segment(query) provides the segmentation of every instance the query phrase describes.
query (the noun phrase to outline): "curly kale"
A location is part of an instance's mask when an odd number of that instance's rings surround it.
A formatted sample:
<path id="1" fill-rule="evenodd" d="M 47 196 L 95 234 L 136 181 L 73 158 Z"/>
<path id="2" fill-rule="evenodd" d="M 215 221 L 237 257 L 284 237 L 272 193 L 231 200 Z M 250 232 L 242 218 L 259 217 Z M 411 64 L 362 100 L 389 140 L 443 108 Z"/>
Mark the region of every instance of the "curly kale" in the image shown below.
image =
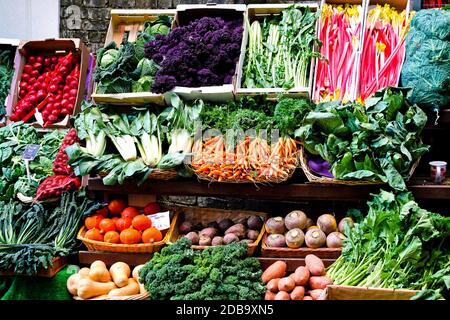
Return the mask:
<path id="1" fill-rule="evenodd" d="M 201 251 L 194 251 L 191 247 L 190 239 L 182 238 L 172 245 L 163 249 L 160 253 L 156 253 L 152 259 L 139 272 L 140 280 L 151 295 L 152 299 L 159 300 L 169 299 L 174 300 L 260 300 L 266 289 L 260 279 L 262 273 L 259 261 L 255 258 L 247 257 L 247 244 L 243 242 L 227 245 L 210 247 Z"/>

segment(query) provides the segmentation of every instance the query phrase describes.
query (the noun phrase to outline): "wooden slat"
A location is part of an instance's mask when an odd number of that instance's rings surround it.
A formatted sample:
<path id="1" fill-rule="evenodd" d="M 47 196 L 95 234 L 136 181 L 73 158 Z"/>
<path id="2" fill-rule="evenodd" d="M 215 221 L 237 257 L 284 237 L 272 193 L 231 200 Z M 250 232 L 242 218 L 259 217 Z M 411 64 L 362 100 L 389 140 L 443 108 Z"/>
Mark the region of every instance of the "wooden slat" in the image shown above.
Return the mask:
<path id="1" fill-rule="evenodd" d="M 90 178 L 88 184 L 89 191 L 104 191 L 121 194 L 126 193 L 137 193 L 163 195 L 211 196 L 235 197 L 244 198 L 258 198 L 270 200 L 290 200 L 294 201 L 303 200 L 325 200 L 348 201 L 356 201 L 368 199 L 371 193 L 376 193 L 380 191 L 380 186 L 363 185 L 359 186 L 335 185 L 328 185 L 309 183 L 289 183 L 285 184 L 256 186 L 252 184 L 207 183 L 190 180 L 168 181 L 161 181 L 147 182 L 140 186 L 132 181 L 126 182 L 122 185 L 109 186 L 105 186 L 100 178 Z M 408 188 L 414 195 L 418 199 L 450 200 L 450 185 L 447 184 L 437 185 L 430 184 L 423 179 L 412 180 Z M 381 186 L 381 188 L 388 190 L 388 186 Z"/>

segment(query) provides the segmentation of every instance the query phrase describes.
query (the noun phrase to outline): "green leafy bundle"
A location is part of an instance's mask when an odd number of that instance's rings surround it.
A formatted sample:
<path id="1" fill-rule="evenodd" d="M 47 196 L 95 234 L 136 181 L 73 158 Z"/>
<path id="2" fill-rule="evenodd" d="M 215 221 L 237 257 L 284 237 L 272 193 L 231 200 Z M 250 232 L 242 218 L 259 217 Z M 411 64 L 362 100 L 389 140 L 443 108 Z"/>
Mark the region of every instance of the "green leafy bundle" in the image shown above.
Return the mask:
<path id="1" fill-rule="evenodd" d="M 181 238 L 174 244 L 164 248 L 160 253 L 156 253 L 153 257 L 139 272 L 140 281 L 154 300 L 261 300 L 264 294 L 265 287 L 261 280 L 262 271 L 259 261 L 255 258 L 247 256 L 247 244 L 242 242 L 210 247 L 204 250 L 193 250 L 189 239 Z"/>
<path id="2" fill-rule="evenodd" d="M 348 237 L 344 242 L 342 256 L 328 269 L 327 273 L 337 285 L 345 285 L 384 288 L 403 288 L 417 290 L 422 290 L 416 298 L 440 298 L 444 290 L 450 290 L 450 254 L 447 238 L 450 234 L 450 217 L 445 217 L 420 208 L 409 192 L 396 195 L 382 190 L 378 195 L 374 195 L 372 201 L 368 202 L 369 208 L 367 216 L 361 221 L 355 224 L 354 228 L 347 230 Z"/>
<path id="3" fill-rule="evenodd" d="M 16 197 L 19 192 L 26 197 L 34 197 L 39 183 L 49 176 L 53 175 L 52 169 L 52 165 L 65 134 L 66 130 L 56 130 L 50 133 L 46 134 L 41 138 L 38 137 L 36 129 L 31 125 L 20 122 L 15 122 L 0 129 L 0 201 L 7 201 Z M 29 163 L 30 169 L 31 181 L 28 180 L 25 164 L 21 157 L 25 149 L 27 144 L 40 144 L 41 147 L 35 159 Z"/>
<path id="4" fill-rule="evenodd" d="M 170 17 L 166 16 L 162 16 L 154 21 L 149 21 L 144 24 L 144 30 L 138 34 L 136 41 L 133 43 L 125 39 L 128 34 L 124 34 L 124 38 L 122 42 L 119 46 L 113 41 L 103 48 L 99 49 L 97 53 L 96 68 L 94 74 L 94 79 L 97 83 L 96 93 L 103 94 L 108 94 L 138 92 L 149 92 L 155 75 L 159 68 L 155 62 L 145 57 L 144 48 L 146 43 L 155 39 L 155 35 L 160 34 L 166 34 L 170 31 L 171 21 Z"/>
<path id="5" fill-rule="evenodd" d="M 269 130 L 278 129 L 282 136 L 291 136 L 300 125 L 301 121 L 308 112 L 312 110 L 312 106 L 306 99 L 298 98 L 280 98 L 277 102 L 271 101 L 263 97 L 250 97 L 246 96 L 239 101 L 216 105 L 209 105 L 204 108 L 201 114 L 202 126 L 202 130 L 211 129 L 215 129 L 219 130 L 224 134 L 229 129 L 241 129 L 244 131 L 251 129 L 260 130 L 265 128 L 269 134 Z"/>
<path id="6" fill-rule="evenodd" d="M 387 88 L 377 92 L 370 98 L 366 100 L 365 106 L 355 103 L 341 105 L 337 102 L 326 103 L 318 105 L 314 111 L 308 113 L 304 119 L 303 124 L 296 132 L 296 136 L 301 138 L 306 149 L 311 155 L 318 155 L 331 164 L 331 172 L 336 179 L 343 180 L 362 180 L 381 181 L 387 183 L 396 190 L 406 190 L 405 180 L 409 175 L 412 165 L 428 150 L 428 146 L 421 143 L 420 135 L 427 121 L 427 115 L 416 105 L 411 106 L 406 102 L 407 90 L 399 88 Z"/>
<path id="7" fill-rule="evenodd" d="M 77 244 L 76 235 L 82 223 L 82 216 L 102 207 L 101 205 L 89 200 L 84 192 L 76 193 L 64 193 L 56 206 L 45 207 L 41 204 L 26 205 L 12 200 L 8 202 L 0 202 L 0 270 L 31 275 L 36 273 L 41 268 L 48 268 L 52 266 L 53 259 L 58 256 L 65 256 L 72 253 Z"/>
<path id="8" fill-rule="evenodd" d="M 310 60 L 315 57 L 320 57 L 319 53 L 314 51 L 313 47 L 321 42 L 317 38 L 315 29 L 318 14 L 313 12 L 307 7 L 301 7 L 292 5 L 277 16 L 265 18 L 262 24 L 256 20 L 250 25 L 250 21 L 246 21 L 249 32 L 249 39 L 243 75 L 243 86 L 247 88 L 281 88 L 288 89 L 308 86 Z"/>
<path id="9" fill-rule="evenodd" d="M 450 10 L 440 9 L 419 10 L 411 21 L 411 27 L 406 38 L 406 52 L 405 61 L 402 68 L 401 79 L 402 86 L 413 88 L 412 94 L 408 98 L 411 103 L 416 103 L 421 107 L 430 109 L 435 111 L 441 108 L 447 108 L 450 102 Z"/>
<path id="10" fill-rule="evenodd" d="M 6 98 L 9 93 L 11 84 L 11 80 L 13 76 L 14 72 L 14 51 L 10 50 L 4 50 L 0 49 L 0 119 L 5 113 L 4 107 Z"/>

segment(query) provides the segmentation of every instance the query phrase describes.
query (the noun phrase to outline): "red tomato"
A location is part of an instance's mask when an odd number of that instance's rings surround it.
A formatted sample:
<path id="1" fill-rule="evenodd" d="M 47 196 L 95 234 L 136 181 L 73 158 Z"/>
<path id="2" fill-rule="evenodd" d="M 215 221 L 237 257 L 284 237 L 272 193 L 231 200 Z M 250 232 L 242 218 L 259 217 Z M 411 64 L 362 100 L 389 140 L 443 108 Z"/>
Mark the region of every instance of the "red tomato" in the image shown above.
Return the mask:
<path id="1" fill-rule="evenodd" d="M 112 216 L 113 215 L 120 215 L 123 210 L 124 210 L 126 206 L 126 202 L 124 200 L 120 199 L 116 199 L 114 200 L 113 200 L 109 203 L 108 208 Z"/>
<path id="2" fill-rule="evenodd" d="M 158 203 L 156 202 L 151 202 L 146 205 L 144 209 L 144 213 L 147 215 L 154 214 L 162 211 Z"/>

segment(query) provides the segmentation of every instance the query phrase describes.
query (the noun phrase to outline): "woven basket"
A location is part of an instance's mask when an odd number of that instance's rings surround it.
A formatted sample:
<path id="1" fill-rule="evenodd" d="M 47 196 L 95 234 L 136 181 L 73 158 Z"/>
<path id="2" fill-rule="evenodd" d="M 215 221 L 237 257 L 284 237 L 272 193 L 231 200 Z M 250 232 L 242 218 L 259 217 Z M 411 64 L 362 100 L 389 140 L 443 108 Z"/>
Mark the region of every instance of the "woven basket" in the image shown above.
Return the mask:
<path id="1" fill-rule="evenodd" d="M 112 297 L 105 295 L 100 296 L 89 299 L 83 299 L 78 296 L 74 296 L 73 299 L 76 300 L 89 300 L 87 301 L 94 300 L 118 300 L 122 301 L 129 300 L 149 300 L 150 295 L 148 294 L 150 293 L 141 293 L 143 294 L 139 294 L 128 296 L 120 296 Z"/>
<path id="2" fill-rule="evenodd" d="M 373 288 L 363 287 L 348 286 L 332 285 L 328 285 L 321 297 L 321 300 L 409 300 L 420 291 L 416 290 L 398 289 Z"/>
<path id="3" fill-rule="evenodd" d="M 83 244 L 87 247 L 89 251 L 98 251 L 128 253 L 151 253 L 158 252 L 168 242 L 171 237 L 172 232 L 177 222 L 178 216 L 176 212 L 172 219 L 170 227 L 166 233 L 162 241 L 151 243 L 127 244 L 116 244 L 93 240 L 88 239 L 84 237 L 87 229 L 83 226 L 80 230 L 76 238 L 84 243 Z"/>
<path id="4" fill-rule="evenodd" d="M 235 211 L 209 208 L 187 207 L 178 207 L 177 209 L 179 217 L 177 223 L 173 229 L 168 243 L 174 243 L 182 236 L 179 232 L 179 227 L 182 222 L 181 215 L 184 214 L 184 219 L 193 223 L 194 225 L 201 222 L 204 226 L 211 222 L 229 218 L 234 221 L 238 221 L 236 220 L 253 215 L 261 216 L 265 222 L 267 217 L 267 213 L 248 211 Z M 252 243 L 248 244 L 248 255 L 252 256 L 262 239 L 264 232 L 264 225 L 260 231 L 258 238 Z M 192 245 L 193 250 L 202 250 L 208 248 L 209 246 Z"/>
<path id="5" fill-rule="evenodd" d="M 304 258 L 309 254 L 313 254 L 322 259 L 336 259 L 340 256 L 342 252 L 342 248 L 318 248 L 314 249 L 306 247 L 295 248 L 281 247 L 268 247 L 266 244 L 266 240 L 268 236 L 268 232 L 265 232 L 262 240 L 261 249 L 261 257 L 298 258 Z"/>
<path id="6" fill-rule="evenodd" d="M 177 178 L 178 174 L 177 170 L 173 168 L 169 169 L 161 169 L 155 168 L 151 173 L 148 178 L 150 180 L 173 180 Z M 108 175 L 108 173 L 106 172 L 101 172 L 97 174 L 102 178 Z"/>
<path id="7" fill-rule="evenodd" d="M 302 148 L 301 146 L 299 158 L 301 167 L 303 171 L 309 182 L 327 184 L 355 185 L 382 185 L 386 183 L 380 181 L 358 180 L 340 180 L 332 178 L 319 176 L 310 169 L 308 165 L 307 153 L 303 146 Z M 420 161 L 420 157 L 413 165 L 410 170 L 408 177 L 405 180 L 407 181 L 412 176 Z"/>

